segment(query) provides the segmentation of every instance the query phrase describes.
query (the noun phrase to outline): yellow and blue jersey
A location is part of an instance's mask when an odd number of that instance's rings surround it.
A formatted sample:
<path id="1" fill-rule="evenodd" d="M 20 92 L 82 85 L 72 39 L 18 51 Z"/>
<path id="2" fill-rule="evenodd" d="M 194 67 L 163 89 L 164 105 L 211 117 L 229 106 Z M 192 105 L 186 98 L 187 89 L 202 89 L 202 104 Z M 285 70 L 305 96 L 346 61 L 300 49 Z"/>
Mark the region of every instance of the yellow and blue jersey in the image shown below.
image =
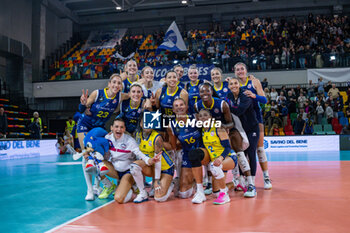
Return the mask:
<path id="1" fill-rule="evenodd" d="M 140 141 L 139 148 L 142 153 L 151 158 L 155 157 L 154 156 L 155 150 L 155 142 L 158 136 L 159 138 L 160 134 L 154 130 L 153 130 L 151 134 L 147 137 L 149 138 L 143 138 L 143 136 L 141 132 L 139 134 Z M 163 151 L 161 159 L 161 170 L 164 171 L 170 169 L 174 164 L 168 153 L 166 152 L 164 148 L 163 147 Z"/>
<path id="2" fill-rule="evenodd" d="M 173 94 L 169 94 L 168 91 L 167 86 L 162 87 L 162 91 L 160 97 L 160 105 L 161 113 L 168 116 L 173 115 L 173 103 L 175 99 L 180 98 L 180 93 L 181 95 L 182 88 L 177 86 L 175 91 Z"/>
<path id="3" fill-rule="evenodd" d="M 177 84 L 177 86 L 183 88 L 181 89 L 185 89 L 185 84 L 183 82 L 179 81 Z"/>
<path id="4" fill-rule="evenodd" d="M 101 90 L 99 90 L 95 101 L 92 105 L 90 109 L 91 115 L 82 114 L 81 118 L 79 119 L 77 133 L 83 132 L 87 132 L 96 127 L 104 127 L 105 123 L 109 120 L 112 114 L 116 109 L 118 106 L 120 102 L 121 97 L 121 93 L 120 92 L 118 93 L 114 96 L 110 98 L 108 97 L 107 92 L 107 88 Z"/>
<path id="5" fill-rule="evenodd" d="M 204 106 L 204 105 L 201 99 L 196 103 L 196 107 L 198 112 L 199 113 L 201 109 L 207 109 L 211 113 L 212 117 L 219 121 L 220 121 L 224 124 L 226 124 L 223 111 L 223 106 L 225 102 L 225 101 L 219 98 L 213 97 L 212 100 L 212 105 L 208 107 Z"/>
<path id="6" fill-rule="evenodd" d="M 138 125 L 137 125 L 142 113 L 142 105 L 144 101 L 144 99 L 141 99 L 141 101 L 139 105 L 137 107 L 133 108 L 131 105 L 131 99 L 127 99 L 127 100 L 122 101 L 121 106 L 121 112 L 117 117 L 117 118 L 121 118 L 124 120 L 126 128 L 126 131 L 132 134 L 134 133 Z"/>
<path id="7" fill-rule="evenodd" d="M 211 161 L 213 161 L 218 157 L 224 152 L 225 148 L 221 143 L 221 139 L 219 137 L 217 130 L 217 128 L 213 127 L 208 130 L 202 129 L 202 137 L 203 143 L 205 147 L 209 153 Z"/>
<path id="8" fill-rule="evenodd" d="M 123 92 L 125 93 L 129 93 L 130 89 L 131 86 L 133 82 L 130 81 L 129 77 L 127 77 L 123 82 L 123 87 L 124 85 Z M 137 74 L 137 78 L 135 82 L 137 82 L 139 80 L 139 76 Z"/>
<path id="9" fill-rule="evenodd" d="M 214 85 L 214 88 L 215 92 L 218 94 L 219 98 L 224 100 L 229 92 L 228 84 L 229 83 L 225 81 L 221 83 L 221 87 L 220 88 L 216 88 Z"/>
<path id="10" fill-rule="evenodd" d="M 186 89 L 188 93 L 188 101 L 189 111 L 190 113 L 194 113 L 193 110 L 194 109 L 190 107 L 193 106 L 194 106 L 194 104 L 200 100 L 199 90 L 199 86 L 204 82 L 200 80 L 197 80 L 196 84 L 192 85 L 190 81 L 187 85 L 186 88 Z"/>

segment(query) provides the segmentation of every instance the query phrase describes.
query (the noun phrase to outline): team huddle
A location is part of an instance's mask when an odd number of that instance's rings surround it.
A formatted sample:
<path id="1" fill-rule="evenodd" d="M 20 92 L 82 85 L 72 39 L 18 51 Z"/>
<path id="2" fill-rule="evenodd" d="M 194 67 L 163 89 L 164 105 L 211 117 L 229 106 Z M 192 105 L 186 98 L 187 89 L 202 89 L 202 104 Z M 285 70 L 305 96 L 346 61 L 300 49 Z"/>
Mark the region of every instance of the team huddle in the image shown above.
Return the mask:
<path id="1" fill-rule="evenodd" d="M 189 82 L 185 84 L 182 80 L 184 69 L 178 64 L 159 81 L 155 81 L 153 70 L 149 65 L 143 68 L 139 78 L 137 63 L 131 59 L 125 66 L 125 74 L 114 74 L 110 77 L 107 88 L 93 91 L 89 96 L 84 90 L 80 100 L 79 110 L 82 114 L 77 124 L 77 133 L 80 145 L 85 148 L 82 153 L 72 155 L 76 159 L 83 155 L 83 171 L 88 190 L 85 200 L 94 200 L 96 195 L 101 199 L 107 198 L 114 193 L 114 199 L 119 203 L 129 202 L 137 194 L 133 202 L 140 203 L 148 200 L 151 195 L 157 202 L 165 202 L 173 192 L 176 198 L 192 198 L 192 203 L 198 204 L 206 201 L 206 195 L 215 195 L 214 204 L 224 204 L 230 201 L 225 180 L 227 171 L 232 171 L 235 190 L 244 192 L 243 197 L 255 197 L 257 194 L 255 186 L 255 178 L 257 167 L 256 154 L 262 170 L 265 190 L 272 188 L 269 176 L 266 156 L 263 145 L 263 125 L 260 105 L 267 102 L 259 80 L 247 75 L 246 65 L 238 62 L 235 66 L 235 77 L 223 81 L 221 68 L 212 68 L 211 73 L 211 82 L 199 80 L 199 71 L 195 65 L 190 66 L 188 70 Z M 168 127 L 162 124 L 156 129 L 147 126 L 143 117 L 145 113 L 159 114 Z M 109 133 L 103 128 L 113 113 L 119 114 L 113 121 Z M 152 177 L 152 187 L 150 193 L 145 190 L 145 176 Z M 110 178 L 117 179 L 117 185 L 112 182 Z M 207 185 L 203 185 L 205 178 Z M 103 188 L 99 187 L 102 181 Z M 196 122 L 201 124 L 191 124 Z"/>

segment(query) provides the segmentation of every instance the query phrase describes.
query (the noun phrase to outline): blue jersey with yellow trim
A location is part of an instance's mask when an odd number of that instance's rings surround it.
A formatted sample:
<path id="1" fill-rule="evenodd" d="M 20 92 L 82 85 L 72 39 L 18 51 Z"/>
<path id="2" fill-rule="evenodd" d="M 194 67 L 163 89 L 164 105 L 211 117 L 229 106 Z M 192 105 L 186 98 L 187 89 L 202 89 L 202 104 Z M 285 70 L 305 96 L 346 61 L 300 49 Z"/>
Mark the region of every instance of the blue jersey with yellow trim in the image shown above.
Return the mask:
<path id="1" fill-rule="evenodd" d="M 183 88 L 181 89 L 185 89 L 185 84 L 183 82 L 179 81 L 177 84 L 177 86 Z"/>
<path id="2" fill-rule="evenodd" d="M 111 98 L 108 97 L 107 92 L 107 88 L 101 90 L 98 90 L 96 101 L 92 104 L 92 105 L 90 109 L 91 115 L 82 114 L 81 118 L 80 118 L 79 122 L 90 127 L 104 127 L 104 125 L 109 119 L 118 106 L 120 102 L 121 97 L 121 93 L 120 92 L 115 96 Z"/>
<path id="3" fill-rule="evenodd" d="M 208 130 L 202 129 L 202 135 L 203 143 L 205 147 L 209 153 L 211 161 L 215 160 L 217 157 L 221 156 L 221 155 L 225 149 L 222 145 L 221 143 L 221 139 L 219 137 L 217 130 L 217 128 L 213 127 Z"/>
<path id="4" fill-rule="evenodd" d="M 224 100 L 229 92 L 230 91 L 228 87 L 228 82 L 225 81 L 222 83 L 220 88 L 216 88 L 214 85 L 214 89 L 217 94 L 218 94 L 219 98 Z"/>
<path id="5" fill-rule="evenodd" d="M 220 121 L 224 124 L 226 123 L 224 116 L 223 110 L 223 106 L 225 102 L 225 101 L 219 98 L 213 97 L 213 102 L 211 106 L 209 107 L 204 106 L 203 102 L 204 101 L 200 100 L 196 103 L 196 108 L 198 112 L 202 109 L 206 109 L 209 110 L 213 118 Z"/>
<path id="6" fill-rule="evenodd" d="M 140 151 L 150 158 L 152 158 L 154 157 L 155 149 L 155 143 L 156 139 L 160 136 L 160 134 L 154 130 L 153 130 L 149 136 L 147 137 L 149 138 L 143 138 L 142 132 L 139 132 L 138 138 L 140 138 L 140 142 L 139 147 Z M 161 170 L 163 171 L 167 170 L 173 166 L 174 164 L 168 153 L 166 152 L 164 148 L 163 147 L 163 151 L 161 159 Z"/>
<path id="7" fill-rule="evenodd" d="M 126 131 L 132 134 L 136 131 L 138 121 L 141 116 L 142 112 L 142 105 L 144 100 L 142 98 L 140 104 L 136 107 L 135 108 L 131 107 L 131 100 L 129 99 L 126 100 L 122 101 L 121 108 L 121 113 L 116 117 L 120 118 L 119 117 L 123 119 L 125 121 Z"/>
<path id="8" fill-rule="evenodd" d="M 180 124 L 174 124 L 178 122 L 174 118 L 173 121 L 171 125 L 171 128 L 173 133 L 181 143 L 184 154 L 186 154 L 193 149 L 197 148 L 202 147 L 202 140 L 200 131 L 196 127 L 192 127 L 188 125 L 185 125 L 185 127 L 180 127 Z M 196 119 L 192 116 L 188 116 L 187 121 L 192 121 Z"/>
<path id="9" fill-rule="evenodd" d="M 189 112 L 191 113 L 191 106 L 195 106 L 193 105 L 200 100 L 199 89 L 199 85 L 200 85 L 204 82 L 201 80 L 197 80 L 196 84 L 192 85 L 191 82 L 187 83 L 186 89 L 188 93 L 188 100 Z"/>
<path id="10" fill-rule="evenodd" d="M 169 96 L 167 86 L 162 87 L 162 91 L 160 97 L 160 107 L 162 114 L 170 116 L 171 115 L 173 115 L 173 109 L 172 111 L 173 105 L 173 103 L 175 99 L 180 98 L 180 93 L 181 95 L 182 88 L 181 88 L 177 86 L 175 92 Z"/>
<path id="11" fill-rule="evenodd" d="M 123 87 L 124 85 L 123 92 L 125 93 L 129 93 L 130 89 L 131 86 L 133 82 L 132 83 L 128 77 L 123 81 Z M 137 78 L 135 82 L 137 82 L 139 80 L 139 76 L 137 74 Z"/>

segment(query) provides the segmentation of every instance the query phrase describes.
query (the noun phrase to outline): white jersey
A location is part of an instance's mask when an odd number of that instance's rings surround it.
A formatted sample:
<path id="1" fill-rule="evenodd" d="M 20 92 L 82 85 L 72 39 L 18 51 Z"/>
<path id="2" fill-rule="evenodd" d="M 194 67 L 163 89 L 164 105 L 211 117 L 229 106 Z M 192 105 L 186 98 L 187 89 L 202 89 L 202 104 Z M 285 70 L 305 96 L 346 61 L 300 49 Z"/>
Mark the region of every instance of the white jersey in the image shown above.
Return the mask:
<path id="1" fill-rule="evenodd" d="M 149 157 L 148 157 L 139 150 L 139 146 L 136 142 L 134 138 L 131 137 L 131 136 L 124 133 L 122 137 L 121 138 L 116 140 L 113 135 L 113 134 L 108 135 L 108 133 L 105 137 L 105 138 L 111 141 L 116 151 L 114 151 L 110 150 L 110 161 L 113 165 L 115 169 L 116 170 L 120 172 L 124 172 L 130 169 L 130 167 L 131 163 L 135 161 L 136 159 L 140 159 L 144 160 L 147 165 L 148 163 Z"/>

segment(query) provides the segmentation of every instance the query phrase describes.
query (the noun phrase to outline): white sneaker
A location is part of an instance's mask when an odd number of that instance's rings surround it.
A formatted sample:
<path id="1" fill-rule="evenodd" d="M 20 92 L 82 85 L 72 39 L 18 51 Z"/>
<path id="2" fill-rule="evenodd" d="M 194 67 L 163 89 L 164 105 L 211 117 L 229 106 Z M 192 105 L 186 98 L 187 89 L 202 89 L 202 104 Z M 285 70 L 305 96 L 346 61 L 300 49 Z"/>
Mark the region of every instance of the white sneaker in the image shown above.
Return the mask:
<path id="1" fill-rule="evenodd" d="M 141 203 L 147 201 L 148 201 L 148 194 L 144 189 L 143 191 L 139 193 L 136 197 L 133 202 L 136 203 Z"/>
<path id="2" fill-rule="evenodd" d="M 224 192 L 220 192 L 219 195 L 216 200 L 215 199 L 213 203 L 219 205 L 220 205 L 230 202 L 230 198 L 228 194 Z"/>
<path id="3" fill-rule="evenodd" d="M 93 189 L 93 191 L 94 195 L 98 196 L 102 193 L 103 189 L 103 188 L 99 186 L 95 186 L 94 184 Z"/>
<path id="4" fill-rule="evenodd" d="M 94 193 L 93 190 L 88 190 L 87 194 L 85 198 L 86 201 L 94 201 L 95 199 Z"/>
<path id="5" fill-rule="evenodd" d="M 253 198 L 251 197 L 256 197 L 257 195 L 256 189 L 254 185 L 249 185 L 247 190 L 244 194 L 244 197 Z"/>
<path id="6" fill-rule="evenodd" d="M 212 193 L 212 184 L 210 183 L 208 183 L 205 190 L 204 189 L 204 194 L 207 195 L 213 194 Z"/>
<path id="7" fill-rule="evenodd" d="M 273 188 L 272 187 L 271 181 L 269 177 L 265 177 L 267 178 L 264 178 L 264 188 L 265 190 L 269 190 Z"/>
<path id="8" fill-rule="evenodd" d="M 200 204 L 204 202 L 205 200 L 206 202 L 206 198 L 204 194 L 205 193 L 196 192 L 193 199 L 192 198 L 192 203 L 196 204 Z"/>

